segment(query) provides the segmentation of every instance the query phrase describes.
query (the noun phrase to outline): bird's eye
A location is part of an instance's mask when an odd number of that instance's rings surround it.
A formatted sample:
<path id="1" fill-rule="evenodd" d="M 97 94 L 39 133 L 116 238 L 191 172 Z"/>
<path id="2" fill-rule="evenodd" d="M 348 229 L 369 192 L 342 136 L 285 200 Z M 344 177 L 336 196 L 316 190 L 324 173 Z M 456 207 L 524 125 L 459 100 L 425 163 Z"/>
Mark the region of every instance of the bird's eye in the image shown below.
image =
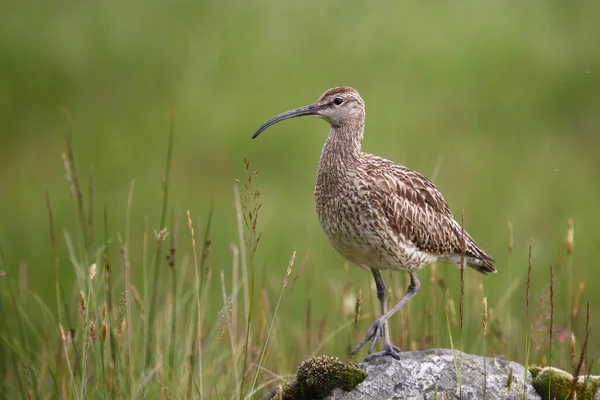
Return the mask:
<path id="1" fill-rule="evenodd" d="M 342 104 L 344 100 L 343 99 L 338 97 L 339 98 L 335 98 L 333 102 L 336 105 L 340 105 Z"/>

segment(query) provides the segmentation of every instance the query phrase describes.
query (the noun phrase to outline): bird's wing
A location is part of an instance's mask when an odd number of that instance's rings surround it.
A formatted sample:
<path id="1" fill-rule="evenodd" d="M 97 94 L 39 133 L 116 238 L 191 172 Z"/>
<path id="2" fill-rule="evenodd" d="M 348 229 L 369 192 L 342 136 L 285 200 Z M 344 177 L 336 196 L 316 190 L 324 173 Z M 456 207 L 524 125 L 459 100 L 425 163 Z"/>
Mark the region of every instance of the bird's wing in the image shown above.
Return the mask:
<path id="1" fill-rule="evenodd" d="M 400 196 L 426 212 L 432 211 L 453 218 L 452 213 L 441 193 L 429 179 L 421 174 L 408 168 L 379 157 L 372 156 L 372 162 L 368 163 L 367 173 L 370 177 L 373 184 L 381 190 Z"/>
<path id="2" fill-rule="evenodd" d="M 378 193 L 377 197 L 384 215 L 393 231 L 405 240 L 412 242 L 415 247 L 422 251 L 428 252 L 442 256 L 449 256 L 459 254 L 464 250 L 467 257 L 467 264 L 483 273 L 495 272 L 492 262 L 493 258 L 486 253 L 454 219 L 452 213 L 442 195 L 432 182 L 420 173 L 392 162 L 372 155 L 366 170 L 371 193 Z"/>
<path id="3" fill-rule="evenodd" d="M 410 241 L 420 250 L 442 255 L 460 252 L 461 244 L 456 231 L 460 226 L 454 221 L 452 213 L 442 195 L 432 182 L 420 173 L 387 160 L 373 156 L 372 162 L 367 163 L 370 167 L 366 171 L 374 191 L 381 194 L 381 204 L 391 228 L 406 239 Z"/>

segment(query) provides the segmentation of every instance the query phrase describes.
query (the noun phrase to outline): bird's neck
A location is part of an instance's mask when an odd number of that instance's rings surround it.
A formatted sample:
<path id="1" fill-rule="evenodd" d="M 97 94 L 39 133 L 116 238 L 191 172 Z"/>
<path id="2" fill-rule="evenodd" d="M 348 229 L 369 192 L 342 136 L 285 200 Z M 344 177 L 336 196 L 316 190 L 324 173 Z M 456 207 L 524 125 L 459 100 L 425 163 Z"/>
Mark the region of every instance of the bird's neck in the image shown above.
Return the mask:
<path id="1" fill-rule="evenodd" d="M 361 142 L 363 135 L 364 123 L 357 123 L 353 124 L 348 124 L 333 126 L 331 129 L 328 137 L 322 151 L 319 166 L 319 172 L 329 171 L 330 172 L 343 172 L 348 170 L 348 166 L 359 161 L 361 154 Z"/>
<path id="2" fill-rule="evenodd" d="M 353 161 L 361 154 L 361 141 L 363 137 L 364 124 L 362 123 L 347 124 L 339 125 L 332 127 L 323 149 L 323 154 L 332 157 L 337 158 L 341 161 Z"/>

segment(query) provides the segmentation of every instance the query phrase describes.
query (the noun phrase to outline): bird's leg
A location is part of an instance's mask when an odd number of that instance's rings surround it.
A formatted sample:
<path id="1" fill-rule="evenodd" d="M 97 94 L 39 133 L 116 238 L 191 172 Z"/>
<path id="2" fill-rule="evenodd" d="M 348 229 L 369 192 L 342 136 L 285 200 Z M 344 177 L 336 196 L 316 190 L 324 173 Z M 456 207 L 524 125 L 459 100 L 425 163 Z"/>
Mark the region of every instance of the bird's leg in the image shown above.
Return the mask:
<path id="1" fill-rule="evenodd" d="M 415 272 L 409 272 L 411 281 L 405 294 L 389 311 L 385 311 L 382 316 L 374 321 L 361 341 L 351 354 L 356 354 L 368 341 L 372 339 L 372 343 L 369 349 L 369 356 L 364 360 L 367 361 L 382 356 L 388 355 L 393 357 L 399 359 L 396 348 L 391 344 L 389 337 L 389 330 L 387 326 L 388 319 L 394 314 L 416 294 L 420 287 L 420 283 Z M 383 351 L 371 354 L 372 349 L 382 331 L 384 336 L 384 347 Z M 380 273 L 377 270 L 377 274 L 373 272 L 378 290 L 378 298 L 386 300 L 387 295 L 387 290 L 384 296 L 379 297 L 380 285 L 385 289 Z M 382 302 L 382 311 L 385 304 Z"/>
<path id="2" fill-rule="evenodd" d="M 380 336 L 383 336 L 384 344 L 384 349 L 389 350 L 393 350 L 389 353 L 396 353 L 390 343 L 389 334 L 389 327 L 387 321 L 382 321 L 381 318 L 375 320 L 369 329 L 363 340 L 351 354 L 356 354 L 360 349 L 369 339 L 373 339 L 367 353 L 371 354 L 374 347 Z M 387 288 L 379 270 L 371 268 L 371 270 L 376 286 L 377 297 L 381 306 L 381 315 L 383 316 L 387 311 Z M 395 358 L 399 357 L 394 354 Z"/>
<path id="3" fill-rule="evenodd" d="M 384 281 L 379 270 L 371 269 L 374 278 L 377 290 L 377 296 L 380 302 L 382 315 L 386 314 L 387 310 L 387 296 L 388 292 Z M 388 348 L 397 353 L 401 351 L 400 348 L 391 344 L 390 336 L 389 331 L 389 322 L 386 320 L 384 324 L 383 334 L 384 344 L 384 349 Z M 374 344 L 373 342 L 370 347 L 369 354 L 370 354 Z"/>
<path id="4" fill-rule="evenodd" d="M 380 302 L 381 306 L 381 315 L 385 314 L 387 311 L 387 289 L 384 281 L 379 270 L 371 269 L 374 279 L 376 285 L 377 293 L 377 297 Z M 400 352 L 400 349 L 395 346 L 391 345 L 389 330 L 389 322 L 385 320 L 382 334 L 384 342 L 384 349 L 391 349 L 395 352 Z M 377 339 L 374 339 L 369 349 L 369 354 L 371 353 Z"/>

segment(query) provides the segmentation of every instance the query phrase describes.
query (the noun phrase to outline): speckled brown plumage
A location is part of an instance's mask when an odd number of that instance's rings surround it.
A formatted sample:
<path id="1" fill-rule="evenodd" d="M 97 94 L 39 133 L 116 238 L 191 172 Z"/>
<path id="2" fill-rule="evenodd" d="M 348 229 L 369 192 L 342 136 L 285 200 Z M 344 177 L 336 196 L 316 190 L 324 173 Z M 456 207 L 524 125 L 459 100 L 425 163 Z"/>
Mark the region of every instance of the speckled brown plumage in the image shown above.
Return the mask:
<path id="1" fill-rule="evenodd" d="M 266 122 L 255 132 L 254 137 L 273 124 L 282 120 L 299 116 L 310 115 L 321 117 L 332 126 L 323 149 L 319 163 L 314 194 L 317 212 L 321 226 L 334 248 L 349 261 L 371 271 L 376 282 L 383 315 L 375 321 L 355 351 L 359 350 L 367 341 L 373 339 L 369 352 L 380 334 L 384 336 L 384 351 L 371 356 L 394 355 L 398 349 L 391 345 L 386 320 L 409 299 L 415 294 L 420 285 L 415 273 L 425 265 L 438 261 L 460 265 L 463 249 L 465 264 L 484 274 L 496 271 L 492 263 L 493 259 L 470 237 L 454 219 L 452 213 L 442 195 L 431 181 L 419 173 L 396 163 L 361 151 L 361 142 L 364 133 L 365 111 L 364 102 L 356 90 L 349 87 L 336 87 L 327 91 L 313 104 L 283 113 Z M 379 270 L 405 270 L 411 275 L 411 284 L 405 296 L 388 312 L 386 301 L 387 292 Z"/>
<path id="2" fill-rule="evenodd" d="M 462 247 L 462 228 L 456 221 L 441 194 L 429 180 L 419 173 L 385 159 L 365 153 L 342 157 L 330 156 L 330 149 L 325 147 L 319 166 L 314 196 L 321 225 L 334 247 L 351 262 L 379 269 L 417 270 L 428 264 L 439 260 L 459 265 Z M 495 272 L 491 258 L 465 233 L 465 263 L 483 273 Z"/>

